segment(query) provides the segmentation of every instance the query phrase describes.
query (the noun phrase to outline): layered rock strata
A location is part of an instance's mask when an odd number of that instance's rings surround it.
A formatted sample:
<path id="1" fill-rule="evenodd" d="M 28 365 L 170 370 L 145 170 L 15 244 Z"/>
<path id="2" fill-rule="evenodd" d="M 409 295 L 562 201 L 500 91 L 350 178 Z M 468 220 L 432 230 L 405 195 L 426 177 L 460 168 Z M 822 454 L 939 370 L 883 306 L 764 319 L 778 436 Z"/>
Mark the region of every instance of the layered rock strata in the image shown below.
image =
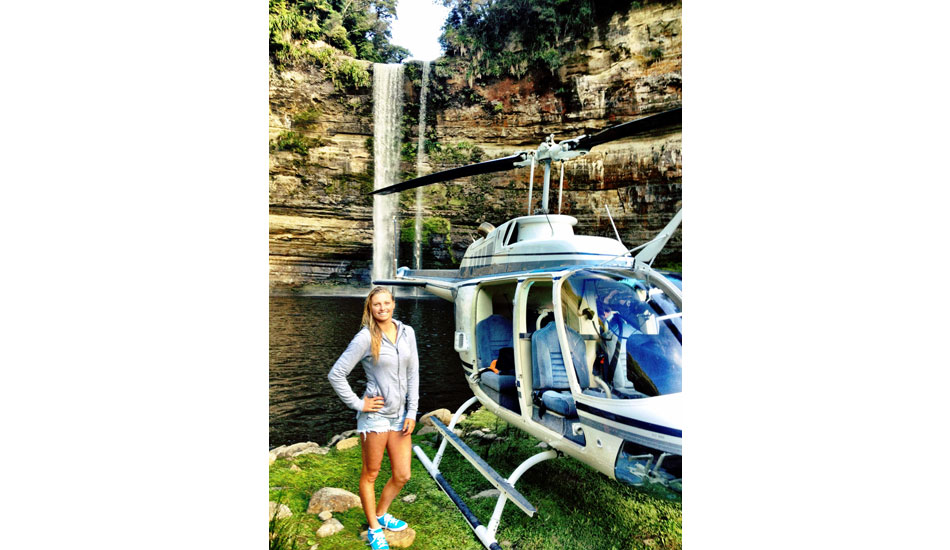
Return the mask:
<path id="1" fill-rule="evenodd" d="M 452 74 L 444 60 L 434 62 L 427 104 L 426 138 L 431 148 L 424 169 L 430 172 L 534 149 L 551 133 L 558 142 L 682 104 L 681 5 L 651 4 L 616 15 L 554 75 L 476 82 L 472 89 L 462 76 Z M 368 284 L 372 249 L 372 223 L 373 149 L 372 89 L 336 89 L 320 66 L 301 64 L 289 70 L 270 70 L 270 131 L 272 144 L 289 134 L 303 144 L 291 150 L 273 146 L 270 161 L 270 258 L 272 290 L 299 289 L 322 282 Z M 561 212 L 578 218 L 577 233 L 614 237 L 605 206 L 609 208 L 623 242 L 630 247 L 649 239 L 667 223 L 681 206 L 682 138 L 680 131 L 612 142 L 566 163 Z M 430 234 L 430 241 L 423 244 L 423 267 L 453 267 L 476 236 L 476 227 L 485 220 L 497 225 L 514 216 L 527 213 L 528 167 L 425 187 L 423 211 L 426 218 L 448 220 L 448 234 Z M 421 66 L 406 67 L 402 179 L 416 175 L 415 151 Z M 400 197 L 400 220 L 412 220 L 415 209 L 415 191 Z M 678 261 L 682 239 L 677 231 L 659 261 Z M 558 212 L 558 164 L 552 168 L 550 211 Z M 536 170 L 532 209 L 540 206 L 541 169 Z M 411 264 L 411 245 L 400 246 L 399 266 Z"/>

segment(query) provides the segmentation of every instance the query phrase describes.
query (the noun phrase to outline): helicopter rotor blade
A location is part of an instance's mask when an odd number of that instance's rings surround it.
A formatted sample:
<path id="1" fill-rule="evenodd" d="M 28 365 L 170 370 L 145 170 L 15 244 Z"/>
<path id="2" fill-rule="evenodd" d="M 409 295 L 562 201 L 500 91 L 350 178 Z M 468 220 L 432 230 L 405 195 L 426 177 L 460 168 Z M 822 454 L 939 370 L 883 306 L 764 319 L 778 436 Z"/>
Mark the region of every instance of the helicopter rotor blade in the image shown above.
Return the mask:
<path id="1" fill-rule="evenodd" d="M 527 160 L 527 152 L 520 152 L 510 156 L 459 167 L 430 174 L 409 180 L 373 191 L 369 195 L 385 195 L 458 178 L 507 170 L 517 167 L 516 163 Z"/>
<path id="2" fill-rule="evenodd" d="M 610 141 L 641 134 L 663 128 L 681 126 L 682 122 L 682 107 L 670 110 L 610 127 L 588 136 L 583 136 L 577 140 L 576 146 L 572 147 L 572 150 L 583 150 L 587 151 L 596 146 Z"/>

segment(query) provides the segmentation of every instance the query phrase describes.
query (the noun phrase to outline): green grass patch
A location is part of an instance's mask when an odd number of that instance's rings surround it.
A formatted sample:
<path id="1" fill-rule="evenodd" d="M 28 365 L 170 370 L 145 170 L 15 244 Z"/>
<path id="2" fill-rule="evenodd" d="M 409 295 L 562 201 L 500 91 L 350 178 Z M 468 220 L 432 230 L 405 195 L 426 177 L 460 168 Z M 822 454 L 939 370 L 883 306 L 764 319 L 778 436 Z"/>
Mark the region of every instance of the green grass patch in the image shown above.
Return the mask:
<path id="1" fill-rule="evenodd" d="M 680 495 L 661 486 L 630 487 L 614 481 L 573 459 L 559 458 L 536 465 L 519 480 L 516 487 L 539 509 L 535 518 L 530 518 L 510 503 L 505 507 L 497 537 L 500 542 L 510 541 L 517 550 L 563 549 L 617 550 L 636 549 L 677 549 L 682 547 L 682 504 Z M 324 487 L 339 487 L 356 493 L 361 464 L 360 447 L 343 451 L 332 450 L 326 455 L 305 455 L 289 460 L 280 459 L 270 466 L 270 500 L 281 499 L 295 514 L 281 525 L 302 548 L 308 548 L 316 541 L 322 550 L 366 548 L 358 534 L 367 527 L 361 508 L 333 514 L 344 526 L 343 532 L 317 541 L 314 534 L 322 522 L 314 515 L 305 513 L 311 494 Z M 482 547 L 454 505 L 431 478 L 417 459 L 412 457 L 412 477 L 391 507 L 393 514 L 407 521 L 418 532 L 412 548 L 422 550 L 450 549 L 477 550 Z M 467 434 L 476 429 L 489 429 L 503 438 L 492 442 L 473 437 L 462 438 L 503 476 L 510 475 L 521 462 L 540 451 L 537 440 L 483 409 L 470 414 L 460 426 Z M 448 447 L 439 468 L 483 524 L 488 524 L 497 499 L 472 499 L 473 494 L 492 488 L 454 448 Z M 437 435 L 413 436 L 414 444 L 420 445 L 431 458 L 437 448 Z M 377 495 L 388 478 L 390 470 L 388 458 L 384 458 L 382 472 L 377 482 Z M 416 494 L 417 500 L 411 504 L 400 501 L 406 494 Z M 295 463 L 302 471 L 290 470 Z"/>

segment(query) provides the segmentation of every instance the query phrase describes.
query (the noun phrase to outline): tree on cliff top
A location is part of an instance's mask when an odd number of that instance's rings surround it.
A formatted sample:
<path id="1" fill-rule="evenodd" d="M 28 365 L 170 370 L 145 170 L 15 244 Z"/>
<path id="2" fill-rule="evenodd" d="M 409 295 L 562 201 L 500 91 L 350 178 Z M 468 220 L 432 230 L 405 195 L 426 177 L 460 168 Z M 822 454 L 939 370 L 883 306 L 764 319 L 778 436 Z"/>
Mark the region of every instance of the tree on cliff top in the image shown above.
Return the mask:
<path id="1" fill-rule="evenodd" d="M 563 63 L 563 58 L 592 36 L 595 27 L 601 25 L 615 12 L 637 6 L 639 2 L 609 0 L 605 1 L 585 0 L 441 0 L 450 10 L 439 40 L 448 57 L 454 58 L 465 71 L 470 83 L 476 78 L 510 76 L 521 78 L 531 70 L 546 69 L 553 75 Z"/>
<path id="2" fill-rule="evenodd" d="M 380 63 L 400 62 L 410 54 L 408 50 L 390 43 L 392 20 L 396 13 L 396 0 L 269 0 L 270 54 L 273 61 L 279 65 L 301 57 L 306 48 L 298 45 L 302 42 L 321 40 L 352 57 Z"/>

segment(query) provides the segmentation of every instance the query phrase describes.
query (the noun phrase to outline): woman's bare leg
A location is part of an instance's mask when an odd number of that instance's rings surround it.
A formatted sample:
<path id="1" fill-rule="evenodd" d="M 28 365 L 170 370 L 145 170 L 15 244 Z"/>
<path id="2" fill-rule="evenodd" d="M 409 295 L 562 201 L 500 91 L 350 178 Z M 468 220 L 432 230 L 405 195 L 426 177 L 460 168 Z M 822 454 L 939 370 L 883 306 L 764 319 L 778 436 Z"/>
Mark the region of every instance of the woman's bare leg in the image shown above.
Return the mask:
<path id="1" fill-rule="evenodd" d="M 359 496 L 370 528 L 375 529 L 381 528 L 377 519 L 377 505 L 375 495 L 375 482 L 380 470 L 384 451 L 387 447 L 387 442 L 390 438 L 390 434 L 396 432 L 368 432 L 361 435 L 362 460 L 362 469 L 359 484 Z"/>
<path id="2" fill-rule="evenodd" d="M 404 435 L 398 431 L 390 431 L 388 440 L 386 445 L 392 468 L 392 476 L 383 489 L 375 508 L 375 512 L 379 517 L 385 514 L 393 500 L 410 478 L 411 470 L 411 435 Z"/>

